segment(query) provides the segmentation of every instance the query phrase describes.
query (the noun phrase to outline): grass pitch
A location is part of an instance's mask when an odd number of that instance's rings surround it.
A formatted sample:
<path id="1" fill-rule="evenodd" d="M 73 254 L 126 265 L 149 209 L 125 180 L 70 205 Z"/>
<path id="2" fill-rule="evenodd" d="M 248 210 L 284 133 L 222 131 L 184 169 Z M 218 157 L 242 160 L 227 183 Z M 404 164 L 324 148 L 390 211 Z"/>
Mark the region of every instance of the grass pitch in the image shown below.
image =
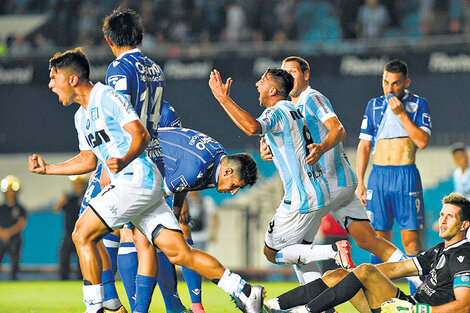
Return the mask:
<path id="1" fill-rule="evenodd" d="M 85 310 L 85 306 L 82 301 L 82 281 L 20 281 L 10 282 L 2 281 L 0 284 L 0 313 L 83 313 Z M 202 291 L 203 303 L 207 313 L 221 313 L 238 312 L 226 293 L 210 282 L 204 281 Z M 295 282 L 262 282 L 268 292 L 267 299 L 273 298 L 299 285 Z M 151 303 L 150 312 L 165 312 L 164 304 L 159 290 L 157 286 Z M 179 282 L 178 289 L 181 298 L 184 305 L 190 308 L 190 300 L 187 288 L 185 282 Z M 121 282 L 117 282 L 117 288 L 121 300 L 130 313 L 130 309 L 123 286 Z M 348 303 L 335 308 L 341 313 L 358 312 Z M 398 286 L 405 292 L 409 289 L 404 285 Z"/>

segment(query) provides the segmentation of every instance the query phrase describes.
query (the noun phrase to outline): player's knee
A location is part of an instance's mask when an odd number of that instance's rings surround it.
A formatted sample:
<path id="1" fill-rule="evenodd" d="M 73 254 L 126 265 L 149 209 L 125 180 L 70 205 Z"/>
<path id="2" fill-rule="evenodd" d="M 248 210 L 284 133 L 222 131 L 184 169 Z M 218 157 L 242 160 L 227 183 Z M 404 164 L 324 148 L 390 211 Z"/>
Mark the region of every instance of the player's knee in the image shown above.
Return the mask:
<path id="1" fill-rule="evenodd" d="M 191 261 L 192 259 L 192 255 L 190 251 L 188 250 L 184 250 L 186 251 L 177 251 L 176 253 L 168 255 L 167 253 L 168 260 L 173 264 L 188 267 L 188 265 Z"/>
<path id="2" fill-rule="evenodd" d="M 365 263 L 360 265 L 353 271 L 357 278 L 362 281 L 367 278 L 372 276 L 374 273 L 378 271 L 376 267 L 374 265 L 367 263 Z"/>
<path id="3" fill-rule="evenodd" d="M 403 240 L 403 243 L 404 249 L 407 255 L 416 255 L 420 253 L 421 249 L 421 245 L 419 241 L 417 240 L 406 240 L 408 241 Z"/>
<path id="4" fill-rule="evenodd" d="M 277 252 L 273 250 L 272 250 L 265 246 L 264 249 L 264 254 L 267 260 L 274 264 L 277 264 L 275 258 Z"/>

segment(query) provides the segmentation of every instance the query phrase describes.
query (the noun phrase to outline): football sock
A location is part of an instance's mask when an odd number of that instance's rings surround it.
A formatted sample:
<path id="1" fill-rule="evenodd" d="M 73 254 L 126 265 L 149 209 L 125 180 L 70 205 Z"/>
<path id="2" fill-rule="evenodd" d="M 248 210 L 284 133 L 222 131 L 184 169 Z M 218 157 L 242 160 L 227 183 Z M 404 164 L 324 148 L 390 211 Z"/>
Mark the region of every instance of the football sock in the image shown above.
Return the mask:
<path id="1" fill-rule="evenodd" d="M 319 313 L 331 308 L 348 300 L 354 296 L 363 286 L 361 282 L 355 275 L 353 272 L 349 273 L 349 274 L 333 287 L 327 289 L 308 303 L 307 306 L 310 312 L 314 313 Z"/>
<path id="2" fill-rule="evenodd" d="M 419 284 L 420 286 L 422 282 L 417 275 L 412 277 L 407 277 L 409 289 L 410 295 L 412 295 L 416 292 L 418 286 L 419 288 Z M 406 259 L 407 257 L 409 259 L 414 257 L 417 255 L 406 255 Z"/>
<path id="3" fill-rule="evenodd" d="M 83 287 L 84 302 L 86 306 L 86 313 L 95 313 L 102 309 L 104 296 L 103 287 L 101 284 L 92 285 L 87 281 L 85 281 Z"/>
<path id="4" fill-rule="evenodd" d="M 371 254 L 370 259 L 370 263 L 375 265 L 378 264 L 383 263 L 383 261 L 379 258 L 373 254 Z"/>
<path id="5" fill-rule="evenodd" d="M 155 286 L 156 281 L 154 277 L 145 276 L 141 275 L 137 275 L 135 281 L 136 287 L 135 302 L 135 306 L 132 312 L 137 313 L 147 313 L 150 305 L 151 299 Z"/>
<path id="6" fill-rule="evenodd" d="M 303 285 L 315 280 L 321 278 L 322 274 L 322 272 L 319 266 L 316 262 L 311 262 L 313 263 L 305 264 L 297 264 L 293 265 L 294 270 L 296 274 L 300 284 Z"/>
<path id="7" fill-rule="evenodd" d="M 405 254 L 404 256 L 403 252 L 398 249 L 396 249 L 389 258 L 386 262 L 396 262 L 401 261 L 406 259 Z"/>
<path id="8" fill-rule="evenodd" d="M 329 287 L 320 279 L 317 279 L 305 285 L 302 285 L 291 290 L 281 295 L 276 299 L 279 305 L 279 309 L 286 310 L 298 306 L 307 304 L 310 299 L 314 299 Z"/>
<path id="9" fill-rule="evenodd" d="M 107 309 L 114 310 L 118 309 L 122 305 L 118 297 L 117 291 L 116 290 L 115 283 L 114 274 L 112 270 L 106 270 L 102 272 L 102 283 L 104 295 L 104 307 Z"/>
<path id="10" fill-rule="evenodd" d="M 312 262 L 325 260 L 334 258 L 337 253 L 333 248 L 331 244 L 325 245 L 298 244 L 297 244 L 289 246 L 282 249 L 276 254 L 275 258 L 277 264 L 307 264 Z"/>
<path id="11" fill-rule="evenodd" d="M 239 297 L 242 291 L 246 284 L 246 281 L 242 279 L 239 275 L 232 272 L 228 269 L 226 269 L 224 273 L 220 279 L 219 280 L 215 279 L 214 281 L 218 286 L 219 287 L 234 297 Z"/>
<path id="12" fill-rule="evenodd" d="M 175 267 L 172 263 L 170 263 L 166 255 L 162 252 L 158 252 L 158 261 L 159 261 L 157 282 L 161 291 L 167 312 L 180 312 L 185 309 L 180 299 L 179 295 L 177 291 L 177 278 L 176 274 Z"/>
<path id="13" fill-rule="evenodd" d="M 131 311 L 134 311 L 134 307 L 135 303 L 134 297 L 136 292 L 136 279 L 138 263 L 137 251 L 133 242 L 122 242 L 119 247 L 117 262 L 117 266 L 130 304 Z"/>
<path id="14" fill-rule="evenodd" d="M 202 276 L 197 273 L 196 272 L 185 267 L 182 267 L 182 274 L 185 281 L 187 285 L 190 296 L 191 302 L 194 303 L 201 303 L 201 292 Z M 193 240 L 189 239 L 186 239 L 187 243 L 191 246 L 195 245 L 194 244 Z"/>
<path id="15" fill-rule="evenodd" d="M 117 259 L 119 244 L 120 239 L 119 237 L 115 235 L 110 233 L 103 238 L 103 243 L 105 246 L 107 250 L 111 260 L 113 273 L 115 274 L 117 270 Z"/>

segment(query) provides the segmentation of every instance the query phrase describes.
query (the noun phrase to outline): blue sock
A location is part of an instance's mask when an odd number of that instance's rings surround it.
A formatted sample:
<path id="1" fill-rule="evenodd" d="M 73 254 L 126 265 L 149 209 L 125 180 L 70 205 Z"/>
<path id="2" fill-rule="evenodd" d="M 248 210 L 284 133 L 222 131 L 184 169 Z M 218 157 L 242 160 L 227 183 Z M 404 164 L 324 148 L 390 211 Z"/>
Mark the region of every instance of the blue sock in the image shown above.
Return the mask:
<path id="1" fill-rule="evenodd" d="M 202 277 L 196 272 L 192 270 L 182 267 L 182 271 L 183 277 L 187 285 L 191 300 L 192 303 L 201 303 L 201 291 Z M 187 243 L 191 246 L 195 245 L 194 244 L 193 240 L 191 239 L 186 239 Z"/>
<path id="2" fill-rule="evenodd" d="M 136 279 L 138 264 L 137 250 L 136 249 L 134 243 L 128 242 L 124 242 L 120 244 L 119 249 L 117 261 L 117 265 L 130 305 L 132 313 L 134 310 L 135 302 L 134 298 L 136 291 Z"/>
<path id="3" fill-rule="evenodd" d="M 417 288 L 413 282 L 409 281 L 408 282 L 408 283 L 410 295 L 414 295 L 417 290 Z M 417 255 L 406 255 L 407 258 L 410 259 L 416 256 Z"/>
<path id="4" fill-rule="evenodd" d="M 105 302 L 109 301 L 110 303 L 117 302 L 115 299 L 119 299 L 118 294 L 117 296 L 116 286 L 114 283 L 114 274 L 112 270 L 106 270 L 101 273 L 101 281 L 103 285 L 104 297 L 104 302 Z M 110 308 L 114 310 L 114 307 Z M 113 300 L 111 301 L 108 300 Z"/>
<path id="5" fill-rule="evenodd" d="M 135 306 L 133 312 L 136 313 L 147 313 L 150 305 L 151 299 L 155 286 L 156 281 L 154 277 L 145 276 L 141 275 L 137 275 L 135 281 L 136 287 Z"/>
<path id="6" fill-rule="evenodd" d="M 379 264 L 384 262 L 379 258 L 373 254 L 371 254 L 370 259 L 370 263 L 376 265 L 374 264 Z"/>
<path id="7" fill-rule="evenodd" d="M 170 263 L 166 255 L 162 252 L 158 252 L 159 267 L 158 276 L 157 282 L 161 291 L 164 301 L 167 312 L 180 312 L 186 310 L 182 303 L 179 297 L 177 290 L 177 279 L 176 275 L 175 266 Z"/>
<path id="8" fill-rule="evenodd" d="M 115 235 L 110 233 L 103 238 L 103 242 L 107 250 L 111 260 L 113 273 L 115 274 L 117 270 L 117 259 L 119 244 L 120 239 L 119 237 Z"/>

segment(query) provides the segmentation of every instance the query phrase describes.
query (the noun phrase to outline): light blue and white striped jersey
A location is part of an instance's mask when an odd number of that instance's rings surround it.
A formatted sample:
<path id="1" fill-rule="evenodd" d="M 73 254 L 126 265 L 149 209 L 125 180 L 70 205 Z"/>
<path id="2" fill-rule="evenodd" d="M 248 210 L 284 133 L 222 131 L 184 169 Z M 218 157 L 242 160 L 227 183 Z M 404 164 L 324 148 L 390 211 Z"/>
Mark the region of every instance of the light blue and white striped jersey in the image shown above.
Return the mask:
<path id="1" fill-rule="evenodd" d="M 132 136 L 122 128 L 127 123 L 138 120 L 138 116 L 132 106 L 123 95 L 119 93 L 111 87 L 98 83 L 93 88 L 90 94 L 90 99 L 86 111 L 81 105 L 75 115 L 75 126 L 77 130 L 80 150 L 92 150 L 102 164 L 106 164 L 106 160 L 111 157 L 121 158 L 129 151 Z M 112 181 L 118 178 L 123 178 L 142 188 L 150 189 L 154 188 L 156 180 L 161 178 L 156 167 L 144 152 L 117 174 L 113 173 L 105 166 L 107 172 Z"/>
<path id="2" fill-rule="evenodd" d="M 307 149 L 307 145 L 312 143 L 311 137 L 302 114 L 290 101 L 283 100 L 271 107 L 266 109 L 257 120 L 262 125 L 262 135 L 265 135 L 266 141 L 270 148 L 273 156 L 273 160 L 280 174 L 284 187 L 285 194 L 283 201 L 283 206 L 287 209 L 296 209 L 301 213 L 305 213 L 322 208 L 330 201 L 329 185 L 323 175 L 321 166 L 317 163 L 313 166 L 306 165 Z"/>
<path id="3" fill-rule="evenodd" d="M 329 131 L 324 125 L 325 121 L 336 116 L 336 115 L 329 100 L 322 94 L 309 86 L 308 88 L 301 93 L 297 106 L 300 110 L 305 118 L 314 143 L 319 144 L 327 138 Z M 319 161 L 322 167 L 326 172 L 325 177 L 331 187 L 335 186 L 344 187 L 353 186 L 357 185 L 357 179 L 350 165 L 343 147 L 342 143 L 339 144 L 323 154 Z"/>

